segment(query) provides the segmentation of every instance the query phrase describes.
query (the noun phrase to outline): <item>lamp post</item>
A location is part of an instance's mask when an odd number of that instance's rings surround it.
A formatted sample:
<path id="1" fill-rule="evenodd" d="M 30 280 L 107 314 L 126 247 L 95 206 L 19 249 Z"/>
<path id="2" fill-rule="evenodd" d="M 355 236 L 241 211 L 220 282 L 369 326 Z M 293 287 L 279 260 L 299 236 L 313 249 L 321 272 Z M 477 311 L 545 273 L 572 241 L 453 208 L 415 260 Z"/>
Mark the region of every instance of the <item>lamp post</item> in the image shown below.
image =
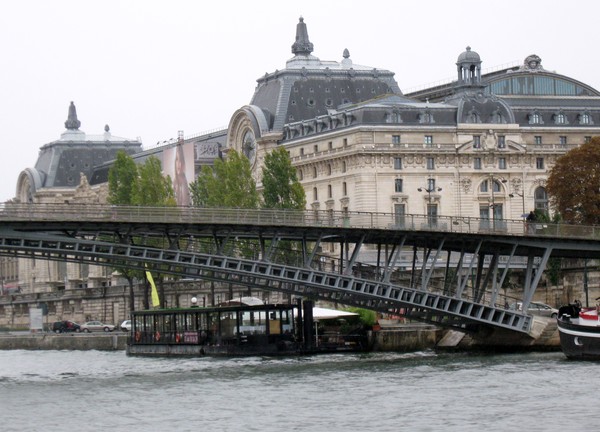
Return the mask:
<path id="1" fill-rule="evenodd" d="M 490 177 L 491 197 L 491 204 L 490 206 L 492 210 L 492 226 L 495 231 L 496 225 L 496 208 L 494 192 L 494 188 L 497 180 L 504 184 L 507 183 L 507 180 L 503 178 L 495 178 L 492 173 L 488 176 Z M 500 187 L 499 190 L 500 192 Z"/>
<path id="2" fill-rule="evenodd" d="M 528 215 L 525 214 L 525 202 L 524 193 L 521 193 L 516 192 L 509 194 L 510 199 L 511 198 L 515 198 L 513 197 L 518 196 L 522 198 L 522 213 L 521 217 L 524 218 Z"/>
<path id="3" fill-rule="evenodd" d="M 420 192 L 426 192 L 428 195 L 428 201 L 427 210 L 428 222 L 429 226 L 435 225 L 435 217 L 438 215 L 436 211 L 434 216 L 431 194 L 433 192 L 438 192 L 442 191 L 442 187 L 435 187 L 435 179 L 429 178 L 428 180 L 428 184 L 427 188 L 423 188 L 419 187 L 418 190 Z"/>

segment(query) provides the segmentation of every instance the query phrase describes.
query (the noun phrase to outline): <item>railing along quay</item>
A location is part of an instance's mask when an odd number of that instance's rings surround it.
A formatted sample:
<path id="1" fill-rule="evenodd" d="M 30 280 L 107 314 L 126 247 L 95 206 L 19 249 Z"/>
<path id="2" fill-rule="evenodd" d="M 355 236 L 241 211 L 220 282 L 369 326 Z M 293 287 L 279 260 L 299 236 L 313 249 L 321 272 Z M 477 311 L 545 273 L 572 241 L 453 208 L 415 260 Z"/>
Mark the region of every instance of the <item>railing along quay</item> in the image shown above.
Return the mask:
<path id="1" fill-rule="evenodd" d="M 600 226 L 577 225 L 562 223 L 557 224 L 542 222 L 528 223 L 523 219 L 486 219 L 457 216 L 443 216 L 431 217 L 420 214 L 408 214 L 401 216 L 392 213 L 327 211 L 309 211 L 266 209 L 172 207 L 122 206 L 78 204 L 26 204 L 4 203 L 0 205 L 0 222 L 21 221 L 87 221 L 110 222 L 209 224 L 338 228 L 368 229 L 460 233 L 565 238 L 600 239 Z"/>

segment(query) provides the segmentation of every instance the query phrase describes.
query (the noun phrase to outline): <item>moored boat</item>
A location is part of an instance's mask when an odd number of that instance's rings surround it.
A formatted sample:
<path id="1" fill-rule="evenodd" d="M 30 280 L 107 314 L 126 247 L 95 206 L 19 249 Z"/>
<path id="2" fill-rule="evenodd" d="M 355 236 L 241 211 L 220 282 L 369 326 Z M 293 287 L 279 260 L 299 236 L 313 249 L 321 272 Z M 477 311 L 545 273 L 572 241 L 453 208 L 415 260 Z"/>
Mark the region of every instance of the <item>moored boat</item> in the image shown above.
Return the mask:
<path id="1" fill-rule="evenodd" d="M 349 351 L 365 351 L 368 347 L 366 333 L 346 334 L 323 340 L 314 330 L 319 317 L 314 315 L 313 302 L 305 301 L 300 304 L 272 304 L 233 302 L 213 307 L 198 307 L 137 311 L 132 313 L 132 328 L 127 347 L 127 354 L 137 356 L 267 356 Z M 341 315 L 346 312 L 338 311 Z"/>
<path id="2" fill-rule="evenodd" d="M 575 305 L 568 305 L 560 308 L 557 321 L 562 352 L 570 359 L 581 360 L 600 360 L 600 323 L 597 308 L 580 308 Z"/>

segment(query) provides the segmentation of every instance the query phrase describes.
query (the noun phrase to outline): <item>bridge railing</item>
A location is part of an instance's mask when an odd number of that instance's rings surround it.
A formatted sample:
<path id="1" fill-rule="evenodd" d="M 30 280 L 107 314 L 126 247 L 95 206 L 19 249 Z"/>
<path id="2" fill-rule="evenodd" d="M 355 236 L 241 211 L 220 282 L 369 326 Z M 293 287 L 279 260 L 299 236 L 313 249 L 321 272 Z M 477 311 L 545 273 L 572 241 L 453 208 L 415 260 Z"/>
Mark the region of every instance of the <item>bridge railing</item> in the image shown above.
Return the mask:
<path id="1" fill-rule="evenodd" d="M 600 239 L 600 226 L 543 223 L 539 222 L 529 224 L 523 219 L 488 219 L 454 216 L 431 216 L 419 214 L 398 215 L 391 213 L 336 211 L 310 211 L 265 209 L 174 207 L 119 206 L 80 204 L 27 204 L 5 203 L 0 205 L 0 221 L 85 221 L 155 223 L 184 223 L 311 227 L 354 228 L 412 231 L 431 231 L 482 234 L 499 234 L 521 236 L 540 236 L 573 238 Z"/>

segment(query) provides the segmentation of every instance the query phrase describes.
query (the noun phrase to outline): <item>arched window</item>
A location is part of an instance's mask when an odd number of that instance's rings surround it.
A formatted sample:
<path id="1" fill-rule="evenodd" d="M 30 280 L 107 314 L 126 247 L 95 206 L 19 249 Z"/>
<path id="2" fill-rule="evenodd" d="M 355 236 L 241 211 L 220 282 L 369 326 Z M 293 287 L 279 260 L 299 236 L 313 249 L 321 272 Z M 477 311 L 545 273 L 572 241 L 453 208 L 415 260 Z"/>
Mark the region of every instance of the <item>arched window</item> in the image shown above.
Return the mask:
<path id="1" fill-rule="evenodd" d="M 313 190 L 313 201 L 318 201 L 318 191 L 316 187 L 314 187 Z"/>
<path id="2" fill-rule="evenodd" d="M 491 182 L 489 180 L 486 180 L 482 181 L 479 188 L 480 192 L 485 193 L 491 192 L 490 191 L 490 186 Z M 494 193 L 498 193 L 502 191 L 502 187 L 500 182 L 494 179 L 493 184 L 493 191 Z"/>
<path id="3" fill-rule="evenodd" d="M 329 175 L 329 177 L 332 173 L 332 168 L 331 164 L 328 164 L 327 167 L 327 175 Z"/>
<path id="4" fill-rule="evenodd" d="M 328 185 L 328 198 L 332 198 L 332 186 L 330 185 Z"/>
<path id="5" fill-rule="evenodd" d="M 313 167 L 313 178 L 317 178 L 317 168 L 315 167 Z"/>
<path id="6" fill-rule="evenodd" d="M 303 173 L 302 169 L 299 169 L 298 172 L 298 177 L 301 182 L 303 179 Z"/>
<path id="7" fill-rule="evenodd" d="M 536 188 L 534 192 L 534 201 L 535 209 L 540 210 L 547 212 L 548 210 L 548 196 L 545 188 L 540 186 L 541 187 Z"/>

